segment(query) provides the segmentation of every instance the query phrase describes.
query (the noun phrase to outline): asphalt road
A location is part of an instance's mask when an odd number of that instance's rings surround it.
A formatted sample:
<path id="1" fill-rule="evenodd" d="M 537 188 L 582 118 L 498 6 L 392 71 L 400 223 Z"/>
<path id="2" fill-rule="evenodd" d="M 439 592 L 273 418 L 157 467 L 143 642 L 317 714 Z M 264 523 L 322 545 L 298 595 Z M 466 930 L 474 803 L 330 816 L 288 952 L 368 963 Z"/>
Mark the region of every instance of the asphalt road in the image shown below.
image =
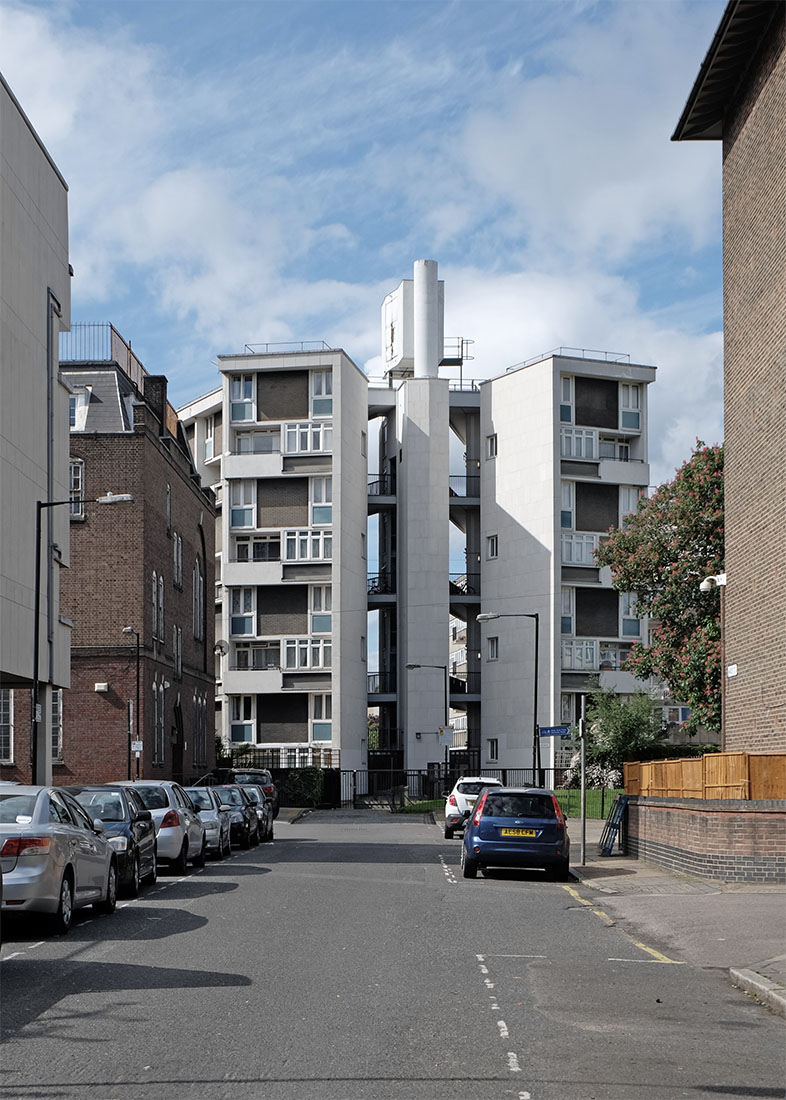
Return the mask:
<path id="1" fill-rule="evenodd" d="M 666 954 L 659 945 L 625 934 L 579 884 L 548 883 L 536 872 L 501 872 L 465 882 L 458 866 L 459 845 L 422 820 L 320 812 L 293 824 L 276 822 L 276 841 L 178 879 L 167 875 L 108 918 L 82 911 L 67 938 L 50 938 L 38 926 L 6 924 L 0 978 L 3 1045 L 0 1061 L 0 1098 L 53 1100 L 432 1100 L 650 1100 L 784 1097 L 784 1022 L 729 986 L 724 974 Z"/>

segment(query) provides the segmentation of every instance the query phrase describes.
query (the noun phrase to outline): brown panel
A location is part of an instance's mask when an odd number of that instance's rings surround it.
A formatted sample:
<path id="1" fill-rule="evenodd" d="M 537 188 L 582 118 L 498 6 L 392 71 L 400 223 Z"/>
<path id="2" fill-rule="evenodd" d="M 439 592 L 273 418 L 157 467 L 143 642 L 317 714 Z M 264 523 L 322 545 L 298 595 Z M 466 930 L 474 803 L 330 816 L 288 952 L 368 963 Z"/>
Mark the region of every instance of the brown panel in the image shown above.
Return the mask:
<path id="1" fill-rule="evenodd" d="M 307 371 L 264 371 L 257 374 L 257 421 L 305 420 L 309 415 L 309 395 L 308 391 L 309 379 Z"/>
<path id="2" fill-rule="evenodd" d="M 257 488 L 258 521 L 261 527 L 308 527 L 308 481 L 304 478 L 287 478 L 285 479 L 258 479 Z"/>

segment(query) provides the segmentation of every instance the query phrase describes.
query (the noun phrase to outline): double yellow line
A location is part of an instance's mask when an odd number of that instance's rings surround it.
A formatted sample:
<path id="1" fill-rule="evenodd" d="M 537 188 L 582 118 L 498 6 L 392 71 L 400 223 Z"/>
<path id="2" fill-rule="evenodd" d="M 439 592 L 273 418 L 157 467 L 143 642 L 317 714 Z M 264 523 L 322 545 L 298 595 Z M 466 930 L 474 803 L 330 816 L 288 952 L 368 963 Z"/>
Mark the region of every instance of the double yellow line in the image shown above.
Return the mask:
<path id="1" fill-rule="evenodd" d="M 587 908 L 610 927 L 616 923 L 609 915 L 581 896 L 576 889 L 569 885 L 563 884 L 562 888 L 568 892 L 574 899 Z M 650 955 L 659 962 L 678 965 L 682 965 L 653 948 L 628 936 L 634 945 Z"/>

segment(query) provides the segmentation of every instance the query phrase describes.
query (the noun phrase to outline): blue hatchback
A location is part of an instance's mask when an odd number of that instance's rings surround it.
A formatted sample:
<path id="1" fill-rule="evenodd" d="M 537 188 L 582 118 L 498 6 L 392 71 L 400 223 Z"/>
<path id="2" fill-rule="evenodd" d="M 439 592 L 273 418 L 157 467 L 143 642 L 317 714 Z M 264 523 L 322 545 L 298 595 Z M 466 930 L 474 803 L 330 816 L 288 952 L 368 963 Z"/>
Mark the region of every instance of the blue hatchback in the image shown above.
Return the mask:
<path id="1" fill-rule="evenodd" d="M 532 868 L 544 868 L 555 880 L 562 881 L 569 878 L 570 842 L 563 813 L 553 792 L 539 788 L 494 788 L 483 791 L 466 822 L 461 851 L 462 877 L 475 879 L 478 869 L 494 866 Z"/>

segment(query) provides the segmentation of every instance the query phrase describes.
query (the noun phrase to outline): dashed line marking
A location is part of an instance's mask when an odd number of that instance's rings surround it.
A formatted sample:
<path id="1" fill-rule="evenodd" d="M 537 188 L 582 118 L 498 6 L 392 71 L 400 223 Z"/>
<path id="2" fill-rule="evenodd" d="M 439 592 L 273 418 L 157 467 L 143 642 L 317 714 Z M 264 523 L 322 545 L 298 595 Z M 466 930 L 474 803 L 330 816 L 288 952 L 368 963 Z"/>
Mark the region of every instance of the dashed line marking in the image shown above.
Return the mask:
<path id="1" fill-rule="evenodd" d="M 508 1028 L 506 1024 L 503 1020 L 497 1020 L 497 1026 L 499 1030 L 500 1037 L 505 1039 L 509 1038 L 509 1033 Z"/>
<path id="2" fill-rule="evenodd" d="M 507 1056 L 508 1060 L 508 1067 L 511 1072 L 517 1073 L 521 1072 L 521 1069 L 516 1052 L 508 1052 Z M 528 1092 L 526 1095 L 529 1096 Z"/>
<path id="3" fill-rule="evenodd" d="M 443 871 L 449 884 L 453 885 L 457 882 L 453 868 L 448 865 L 441 853 L 438 858 L 442 866 Z"/>

